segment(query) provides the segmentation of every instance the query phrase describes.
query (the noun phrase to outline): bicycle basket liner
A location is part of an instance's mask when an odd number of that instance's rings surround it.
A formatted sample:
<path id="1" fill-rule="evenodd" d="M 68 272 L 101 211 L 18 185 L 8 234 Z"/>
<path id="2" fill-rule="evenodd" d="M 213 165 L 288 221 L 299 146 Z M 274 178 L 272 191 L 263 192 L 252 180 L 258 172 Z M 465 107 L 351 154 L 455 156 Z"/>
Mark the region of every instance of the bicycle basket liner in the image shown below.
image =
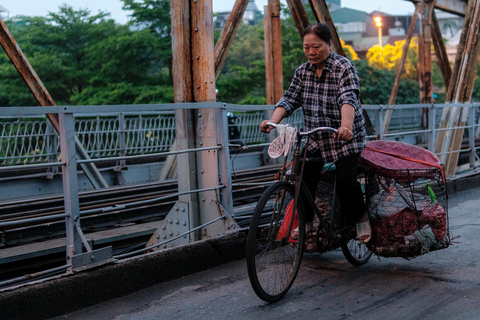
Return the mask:
<path id="1" fill-rule="evenodd" d="M 401 142 L 377 140 L 367 142 L 366 149 L 362 152 L 359 164 L 370 169 L 381 175 L 390 177 L 400 181 L 411 182 L 421 177 L 429 177 L 433 178 L 437 172 L 440 162 L 437 156 L 431 152 L 423 148 L 405 143 Z M 407 175 L 404 175 L 406 169 L 410 170 Z"/>
<path id="2" fill-rule="evenodd" d="M 289 236 L 289 231 L 293 230 L 298 227 L 298 219 L 297 210 L 296 210 L 294 215 L 293 213 L 294 201 L 292 198 L 288 204 L 286 208 L 285 215 L 284 219 L 280 228 L 277 236 L 277 240 L 280 241 L 288 236 L 289 237 L 288 241 L 291 242 L 296 242 L 298 241 L 291 238 L 291 233 Z M 292 222 L 292 218 L 294 219 L 293 224 L 290 229 L 290 226 Z"/>
<path id="3" fill-rule="evenodd" d="M 376 170 L 366 169 L 368 200 L 369 198 L 368 209 L 372 230 L 372 239 L 369 243 L 370 249 L 379 256 L 412 258 L 432 251 L 448 247 L 450 243 L 450 236 L 448 230 L 447 198 L 446 189 L 439 168 L 433 174 L 430 169 L 426 171 L 424 169 L 382 170 L 382 174 L 378 174 Z M 409 179 L 404 179 L 405 175 Z"/>

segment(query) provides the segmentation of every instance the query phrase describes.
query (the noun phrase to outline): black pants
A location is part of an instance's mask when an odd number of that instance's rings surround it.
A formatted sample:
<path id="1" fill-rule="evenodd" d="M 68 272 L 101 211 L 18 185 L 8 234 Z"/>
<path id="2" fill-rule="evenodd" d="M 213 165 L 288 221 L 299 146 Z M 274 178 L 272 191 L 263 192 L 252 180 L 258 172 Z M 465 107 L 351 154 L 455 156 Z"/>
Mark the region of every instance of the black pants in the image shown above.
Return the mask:
<path id="1" fill-rule="evenodd" d="M 335 162 L 336 170 L 336 188 L 337 196 L 341 206 L 343 214 L 349 224 L 353 224 L 359 221 L 363 216 L 365 212 L 365 205 L 360 184 L 357 180 L 357 170 L 360 153 L 345 156 L 339 159 Z M 311 162 L 306 161 L 304 169 L 303 180 L 311 194 L 314 197 L 316 193 L 318 183 L 320 179 L 322 169 L 324 165 L 323 160 Z M 314 215 L 314 210 L 309 204 L 305 197 L 301 197 L 304 205 L 306 221 L 313 221 Z M 307 152 L 307 158 L 321 158 L 321 151 L 313 153 Z"/>

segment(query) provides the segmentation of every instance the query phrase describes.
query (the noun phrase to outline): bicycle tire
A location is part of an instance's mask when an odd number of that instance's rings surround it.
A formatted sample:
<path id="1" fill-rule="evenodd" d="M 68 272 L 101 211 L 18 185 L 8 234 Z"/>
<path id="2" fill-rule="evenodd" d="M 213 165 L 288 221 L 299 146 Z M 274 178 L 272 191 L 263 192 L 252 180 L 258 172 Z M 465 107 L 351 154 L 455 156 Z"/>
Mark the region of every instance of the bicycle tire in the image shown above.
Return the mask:
<path id="1" fill-rule="evenodd" d="M 285 218 L 288 204 L 293 199 L 295 190 L 292 185 L 281 180 L 267 188 L 260 198 L 255 209 L 248 234 L 246 255 L 248 274 L 252 288 L 260 299 L 269 302 L 279 301 L 290 289 L 298 273 L 302 259 L 305 237 L 305 227 L 301 202 L 297 209 L 299 233 L 297 242 L 293 242 L 290 236 L 293 227 L 292 223 L 286 225 L 287 233 L 279 234 L 283 221 L 292 221 Z"/>
<path id="2" fill-rule="evenodd" d="M 342 251 L 344 255 L 348 262 L 355 266 L 359 266 L 365 264 L 371 257 L 373 253 L 368 247 L 368 245 L 359 241 L 353 238 L 346 241 L 342 241 L 341 246 Z M 365 180 L 363 172 L 359 172 L 357 176 L 357 180 L 361 181 L 362 189 L 364 196 L 365 201 L 368 205 L 368 199 L 366 199 L 367 196 Z"/>
<path id="3" fill-rule="evenodd" d="M 342 242 L 341 247 L 343 253 L 346 259 L 350 263 L 355 266 L 359 266 L 365 264 L 371 257 L 373 253 L 368 247 L 367 245 L 355 239 L 351 239 L 350 241 L 346 242 L 347 241 Z"/>

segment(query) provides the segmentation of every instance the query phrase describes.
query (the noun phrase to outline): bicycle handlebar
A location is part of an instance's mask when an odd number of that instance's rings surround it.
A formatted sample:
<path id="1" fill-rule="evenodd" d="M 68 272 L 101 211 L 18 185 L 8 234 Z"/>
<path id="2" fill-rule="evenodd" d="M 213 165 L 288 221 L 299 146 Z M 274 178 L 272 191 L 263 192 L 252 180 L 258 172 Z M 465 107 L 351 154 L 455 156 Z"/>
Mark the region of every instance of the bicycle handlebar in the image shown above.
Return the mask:
<path id="1" fill-rule="evenodd" d="M 314 129 L 309 131 L 303 132 L 298 132 L 296 133 L 300 136 L 307 136 L 320 131 L 338 133 L 338 130 L 330 127 L 318 127 Z M 266 122 L 266 125 L 276 128 L 277 126 L 278 125 L 272 122 Z"/>

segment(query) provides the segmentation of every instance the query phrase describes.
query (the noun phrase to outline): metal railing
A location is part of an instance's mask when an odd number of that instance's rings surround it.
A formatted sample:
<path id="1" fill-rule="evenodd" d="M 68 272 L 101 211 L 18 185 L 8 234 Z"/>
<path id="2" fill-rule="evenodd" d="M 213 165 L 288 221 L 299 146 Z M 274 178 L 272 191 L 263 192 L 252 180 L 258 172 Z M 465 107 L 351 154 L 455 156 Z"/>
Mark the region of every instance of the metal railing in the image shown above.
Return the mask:
<path id="1" fill-rule="evenodd" d="M 47 216 L 40 221 L 21 221 L 0 223 L 0 227 L 23 223 L 37 223 L 60 216 L 66 218 L 67 241 L 67 256 L 75 252 L 82 252 L 83 240 L 79 226 L 81 212 L 78 207 L 78 193 L 76 175 L 76 165 L 82 162 L 118 161 L 148 155 L 166 155 L 184 152 L 201 152 L 205 148 L 168 152 L 175 137 L 175 109 L 222 108 L 229 129 L 237 128 L 241 142 L 247 145 L 263 145 L 269 140 L 268 135 L 260 133 L 258 127 L 261 121 L 267 118 L 265 112 L 273 106 L 242 106 L 217 103 L 183 104 L 135 106 L 139 112 L 131 113 L 131 106 L 70 107 L 0 108 L 0 140 L 2 148 L 0 152 L 0 173 L 30 167 L 63 167 L 63 180 L 65 203 L 65 213 L 55 216 Z M 439 129 L 440 109 L 447 107 L 464 107 L 469 110 L 467 119 L 464 125 L 466 145 L 459 150 L 451 150 L 446 153 L 459 152 L 468 155 L 469 163 L 467 170 L 476 170 L 480 165 L 476 143 L 480 130 L 479 119 L 480 117 L 479 104 L 438 105 L 396 105 L 392 115 L 402 114 L 400 124 L 393 118 L 391 122 L 396 130 L 391 130 L 386 133 L 382 131 L 385 114 L 389 106 L 363 106 L 371 116 L 371 121 L 378 134 L 367 137 L 371 139 L 399 139 L 406 136 L 414 136 L 417 141 L 426 141 L 426 147 L 433 152 L 435 139 L 439 132 L 455 130 L 460 127 Z M 71 270 L 72 266 L 79 265 L 96 256 L 112 257 L 111 252 L 95 251 L 85 245 L 87 251 L 75 261 L 68 261 L 63 269 Z M 75 153 L 74 134 L 81 140 L 93 159 L 87 160 L 79 160 L 68 156 Z M 48 113 L 60 113 L 60 139 L 43 115 L 34 114 L 41 111 Z M 416 116 L 408 118 L 404 114 L 423 112 L 428 109 L 428 127 L 419 129 L 419 122 Z M 293 117 L 286 122 L 302 127 L 302 119 L 301 112 L 296 112 Z M 228 122 L 227 111 L 235 116 Z M 59 159 L 59 148 L 64 156 L 61 163 Z M 188 192 L 204 192 L 204 189 L 188 190 Z M 215 185 L 214 189 L 225 188 L 225 185 Z M 100 112 L 97 116 L 91 113 L 100 108 Z M 213 146 L 219 152 L 222 146 Z M 183 190 L 176 194 L 177 197 L 182 194 Z M 78 236 L 71 236 L 76 232 Z"/>
<path id="2" fill-rule="evenodd" d="M 175 123 L 172 119 L 174 112 L 166 113 L 162 111 L 169 107 L 173 110 L 180 109 L 198 109 L 202 108 L 223 109 L 221 114 L 225 116 L 224 105 L 219 103 L 205 104 L 199 104 L 161 105 L 149 106 L 148 109 L 157 109 L 158 113 L 148 110 L 148 117 L 143 112 L 132 121 L 132 126 L 121 126 L 122 119 L 127 119 L 123 122 L 128 124 L 128 119 L 122 117 L 125 111 L 116 109 L 128 108 L 128 106 L 102 106 L 102 116 L 93 117 L 81 114 L 82 110 L 76 107 L 65 107 L 57 108 L 47 107 L 41 108 L 35 107 L 0 109 L 0 115 L 5 115 L 9 111 L 29 120 L 24 122 L 16 121 L 17 127 L 31 128 L 29 121 L 33 118 L 35 123 L 39 123 L 35 113 L 41 110 L 47 113 L 57 113 L 59 118 L 59 139 L 62 162 L 42 163 L 8 166 L 0 166 L 0 174 L 27 168 L 43 168 L 49 165 L 56 167 L 61 166 L 62 170 L 64 205 L 64 213 L 46 215 L 34 218 L 28 217 L 22 217 L 7 221 L 0 222 L 0 234 L 8 227 L 23 225 L 32 225 L 47 222 L 56 219 L 65 218 L 66 242 L 66 265 L 59 269 L 71 271 L 77 268 L 93 263 L 112 259 L 112 247 L 92 249 L 82 231 L 80 226 L 81 216 L 86 211 L 80 211 L 79 204 L 77 169 L 77 164 L 100 162 L 106 160 L 120 161 L 135 157 L 141 157 L 145 154 L 134 156 L 122 155 L 111 158 L 112 150 L 120 151 L 119 153 L 126 153 L 124 149 L 117 148 L 124 142 L 130 146 L 133 153 L 147 153 L 151 156 L 160 156 L 162 153 L 152 154 L 154 150 L 169 150 L 170 144 L 166 147 L 162 132 L 174 132 L 170 126 Z M 214 192 L 219 204 L 211 207 L 219 209 L 219 216 L 193 228 L 190 232 L 227 218 L 224 210 L 220 213 L 220 208 L 230 207 L 223 203 L 226 197 L 219 197 L 216 191 L 228 188 L 229 183 L 225 183 L 222 172 L 218 180 L 213 181 L 214 185 L 194 190 L 180 190 L 175 194 L 168 196 L 179 198 L 188 194 L 195 193 L 204 195 L 210 192 Z M 214 145 L 163 153 L 164 156 L 173 154 L 200 153 L 214 154 L 219 167 L 228 167 L 219 163 L 227 159 L 222 153 L 228 154 L 228 148 L 223 148 L 225 137 L 220 136 Z M 81 160 L 77 158 L 76 147 L 76 140 L 79 136 L 88 137 L 86 144 L 90 153 L 98 151 L 98 156 L 103 158 Z M 7 125 L 7 142 L 13 140 L 17 144 L 27 144 L 29 134 L 25 129 L 18 131 L 18 135 L 12 134 L 13 129 Z M 34 136 L 39 137 L 31 144 L 38 149 L 47 139 L 40 139 L 42 132 L 47 126 L 37 125 Z M 122 206 L 144 205 L 162 200 L 162 196 L 154 199 L 136 201 Z M 119 209 L 115 206 L 95 209 L 99 212 Z M 13 281 L 0 282 L 0 286 L 11 285 Z M 196 221 L 199 219 L 186 216 L 185 221 Z M 102 153 L 98 146 L 107 146 L 107 151 Z M 13 282 L 24 281 L 22 276 Z M 103 115 L 103 113 L 113 113 L 115 116 Z M 2 148 L 10 144 L 2 142 Z M 166 136 L 175 138 L 172 134 L 167 133 Z M 50 274 L 50 270 L 39 274 Z M 51 274 L 57 272 L 57 267 Z M 74 112 L 78 116 L 74 119 Z M 13 118 L 7 114 L 8 119 Z M 86 114 L 90 111 L 87 107 Z M 98 127 L 102 122 L 102 128 Z M 226 135 L 225 129 L 222 134 Z M 169 123 L 170 127 L 164 124 Z"/>
<path id="3" fill-rule="evenodd" d="M 381 105 L 366 105 L 362 107 L 369 113 L 371 122 L 375 129 L 376 134 L 367 137 L 367 139 L 394 140 L 400 141 L 404 140 L 409 143 L 423 146 L 438 156 L 442 163 L 448 154 L 459 153 L 461 157 L 467 159 L 465 164 L 461 164 L 456 168 L 456 173 L 463 173 L 469 171 L 477 170 L 480 166 L 479 150 L 480 130 L 480 103 L 459 103 L 455 104 L 418 104 L 389 106 Z M 436 153 L 435 146 L 438 134 L 443 133 L 448 136 L 458 129 L 464 129 L 461 145 L 456 149 L 448 147 L 448 151 L 443 150 Z M 467 111 L 464 120 L 449 126 L 447 121 L 442 119 L 444 108 L 463 108 Z M 395 126 L 395 118 L 398 118 L 398 114 L 404 114 L 409 111 L 416 116 L 410 118 L 412 121 L 402 126 Z M 392 117 L 390 124 L 394 123 L 393 130 L 391 125 L 386 133 L 383 126 L 387 110 L 393 110 Z M 424 117 L 423 128 L 421 119 L 422 115 Z M 450 146 L 449 141 L 447 141 L 447 146 Z"/>
<path id="4" fill-rule="evenodd" d="M 122 112 L 107 114 L 91 114 L 79 113 L 75 114 L 75 133 L 91 158 L 101 158 L 121 156 L 129 156 L 162 152 L 168 151 L 175 139 L 175 115 L 173 111 L 144 112 Z M 0 166 L 55 162 L 60 157 L 58 136 L 46 116 L 36 115 L 25 117 L 0 116 Z M 415 138 L 407 142 L 424 145 L 432 144 L 427 135 L 439 131 L 438 125 L 441 119 L 441 111 L 444 107 L 457 106 L 464 106 L 472 109 L 467 121 L 466 129 L 474 128 L 474 134 L 467 133 L 465 138 L 472 137 L 479 138 L 480 131 L 478 127 L 479 112 L 477 104 L 440 105 L 442 104 L 424 105 L 394 105 L 388 133 L 376 128 L 376 135 L 369 138 L 401 139 L 407 135 Z M 228 120 L 228 125 L 232 135 L 238 134 L 235 138 L 248 146 L 267 142 L 265 135 L 258 131 L 258 125 L 265 117 L 265 112 L 273 106 L 248 106 L 226 105 L 231 115 Z M 375 127 L 390 107 L 382 105 L 364 105 Z M 297 111 L 288 122 L 301 127 L 302 113 Z M 426 128 L 421 128 L 427 121 L 430 126 Z M 434 122 L 424 120 L 432 118 Z"/>
<path id="5" fill-rule="evenodd" d="M 120 112 L 115 114 L 103 114 L 92 115 L 76 114 L 75 119 L 75 133 L 91 158 L 99 158 L 126 155 L 135 155 L 161 152 L 169 150 L 175 138 L 175 112 L 139 113 L 126 113 Z M 45 163 L 58 160 L 60 153 L 58 136 L 46 116 L 33 116 L 35 117 L 0 118 L 0 165 L 11 165 Z"/>

